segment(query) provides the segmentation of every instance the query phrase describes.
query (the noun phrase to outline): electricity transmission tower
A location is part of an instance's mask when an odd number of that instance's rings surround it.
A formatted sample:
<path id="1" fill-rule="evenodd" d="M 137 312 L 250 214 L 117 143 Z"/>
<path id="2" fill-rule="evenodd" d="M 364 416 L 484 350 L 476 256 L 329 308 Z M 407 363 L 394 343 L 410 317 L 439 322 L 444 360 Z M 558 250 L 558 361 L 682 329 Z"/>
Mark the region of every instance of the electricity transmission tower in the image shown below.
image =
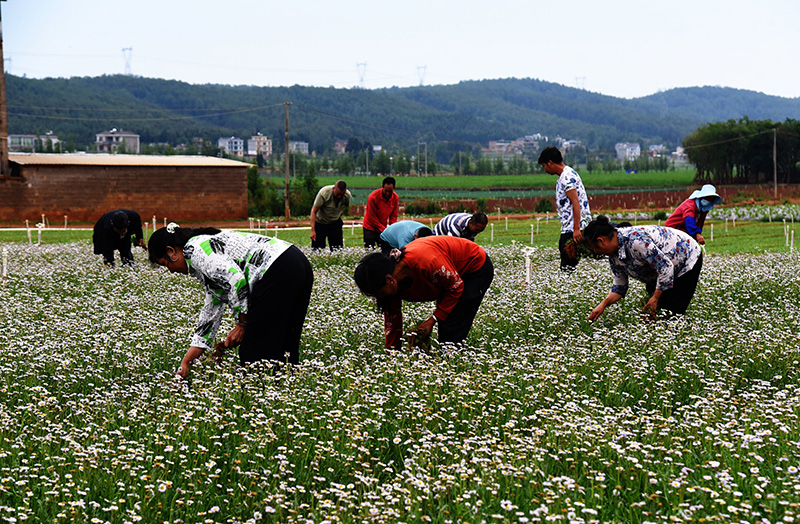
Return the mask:
<path id="1" fill-rule="evenodd" d="M 128 47 L 126 48 L 122 48 L 122 50 L 125 66 L 125 76 L 132 76 L 131 60 L 132 54 L 132 47 Z"/>
<path id="2" fill-rule="evenodd" d="M 423 86 L 424 84 L 424 79 L 427 67 L 426 65 L 422 66 L 417 66 L 417 71 L 419 79 L 419 86 Z"/>
<path id="3" fill-rule="evenodd" d="M 359 77 L 359 85 L 362 89 L 365 88 L 365 75 L 366 71 L 367 63 L 358 63 L 356 64 L 357 68 Z"/>

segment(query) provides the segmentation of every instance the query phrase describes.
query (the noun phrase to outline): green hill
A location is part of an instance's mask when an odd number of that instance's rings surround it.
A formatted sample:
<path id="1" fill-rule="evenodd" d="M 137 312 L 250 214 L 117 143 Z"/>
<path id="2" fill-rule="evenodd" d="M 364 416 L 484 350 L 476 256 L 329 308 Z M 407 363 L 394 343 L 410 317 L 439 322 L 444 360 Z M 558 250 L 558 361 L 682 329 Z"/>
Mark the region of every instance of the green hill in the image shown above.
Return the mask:
<path id="1" fill-rule="evenodd" d="M 321 153 L 332 149 L 335 140 L 353 137 L 387 147 L 415 149 L 418 141 L 428 142 L 436 151 L 438 160 L 447 162 L 454 151 L 485 146 L 489 140 L 510 139 L 537 133 L 579 140 L 593 149 L 611 150 L 616 142 L 664 143 L 672 148 L 702 123 L 743 117 L 778 120 L 800 119 L 800 101 L 729 88 L 705 87 L 675 89 L 636 99 L 621 99 L 534 79 L 505 79 L 462 82 L 458 84 L 372 90 L 305 87 L 267 87 L 189 84 L 182 82 L 117 75 L 88 78 L 30 79 L 7 75 L 10 134 L 43 134 L 50 131 L 82 148 L 93 143 L 95 133 L 115 127 L 140 133 L 143 142 L 189 143 L 195 137 L 214 138 L 236 135 L 245 138 L 258 132 L 272 137 L 277 148 L 282 147 L 284 132 L 284 102 L 291 102 L 290 139 L 309 141 L 312 150 Z"/>

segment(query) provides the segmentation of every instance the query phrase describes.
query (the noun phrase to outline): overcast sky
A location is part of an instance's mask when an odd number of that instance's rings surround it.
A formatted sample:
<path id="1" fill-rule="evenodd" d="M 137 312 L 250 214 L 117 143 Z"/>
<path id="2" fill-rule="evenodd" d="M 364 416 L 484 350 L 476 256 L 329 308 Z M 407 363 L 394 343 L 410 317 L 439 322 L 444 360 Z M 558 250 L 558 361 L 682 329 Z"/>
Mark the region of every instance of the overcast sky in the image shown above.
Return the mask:
<path id="1" fill-rule="evenodd" d="M 180 80 L 194 84 L 211 83 L 266 86 L 293 85 L 378 88 L 457 83 L 462 80 L 509 78 L 534 78 L 619 97 L 634 98 L 677 87 L 714 85 L 744 89 L 790 98 L 800 97 L 800 0 L 526 0 L 488 1 L 466 0 L 302 0 L 298 1 L 250 0 L 209 1 L 205 0 L 9 0 L 0 2 L 6 70 L 15 75 L 39 78 L 121 74 L 126 72 L 125 48 L 130 48 L 130 72 L 139 76 Z"/>

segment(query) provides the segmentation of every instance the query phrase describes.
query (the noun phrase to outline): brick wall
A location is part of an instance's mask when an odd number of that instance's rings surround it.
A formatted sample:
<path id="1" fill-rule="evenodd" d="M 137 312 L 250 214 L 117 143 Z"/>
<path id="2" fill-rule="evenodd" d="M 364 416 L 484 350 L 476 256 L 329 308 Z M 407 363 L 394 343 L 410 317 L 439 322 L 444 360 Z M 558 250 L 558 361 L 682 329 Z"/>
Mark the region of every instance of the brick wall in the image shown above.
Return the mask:
<path id="1" fill-rule="evenodd" d="M 65 214 L 69 221 L 95 222 L 102 214 L 112 209 L 125 208 L 137 210 L 145 221 L 155 215 L 160 224 L 164 217 L 176 221 L 235 220 L 247 219 L 247 184 L 245 167 L 116 166 L 28 165 L 20 165 L 19 169 L 20 177 L 0 177 L 0 222 L 39 222 L 43 213 L 53 223 L 61 223 Z"/>

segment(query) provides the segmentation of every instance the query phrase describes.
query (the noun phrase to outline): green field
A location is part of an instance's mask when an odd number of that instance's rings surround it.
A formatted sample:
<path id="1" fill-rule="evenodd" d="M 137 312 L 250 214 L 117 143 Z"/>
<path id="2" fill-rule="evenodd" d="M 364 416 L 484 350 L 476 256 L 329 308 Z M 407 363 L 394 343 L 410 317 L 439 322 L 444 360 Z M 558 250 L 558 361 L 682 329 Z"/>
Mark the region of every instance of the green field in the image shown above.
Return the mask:
<path id="1" fill-rule="evenodd" d="M 398 189 L 466 189 L 470 190 L 512 188 L 552 188 L 555 184 L 557 176 L 544 174 L 510 175 L 488 176 L 484 175 L 470 176 L 396 176 Z M 692 185 L 696 172 L 691 169 L 682 169 L 674 171 L 625 174 L 623 171 L 612 173 L 595 173 L 579 172 L 586 188 L 658 188 L 672 187 L 683 188 Z M 376 176 L 318 176 L 319 185 L 330 185 L 342 177 L 352 188 L 379 188 L 383 177 Z M 282 178 L 277 175 L 271 178 Z"/>
<path id="2" fill-rule="evenodd" d="M 91 250 L 88 231 L 59 244 L 57 230 L 45 230 L 41 247 L 0 232 L 0 246 L 7 250 L 9 277 L 0 287 L 0 392 L 0 518 L 8 522 L 332 523 L 579 522 L 793 522 L 800 517 L 800 300 L 800 257 L 785 248 L 782 224 L 749 221 L 727 231 L 716 221 L 714 241 L 709 243 L 697 294 L 685 318 L 649 323 L 639 315 L 645 287 L 634 282 L 627 297 L 591 324 L 586 315 L 607 293 L 612 282 L 605 260 L 583 260 L 572 275 L 558 271 L 556 222 L 543 220 L 529 252 L 531 221 L 501 220 L 477 238 L 495 262 L 496 274 L 464 349 L 388 352 L 383 347 L 383 320 L 351 282 L 362 248 L 307 253 L 314 267 L 315 285 L 301 344 L 302 365 L 290 373 L 241 372 L 234 350 L 219 367 L 207 360 L 194 366 L 188 383 L 174 377 L 204 297 L 196 280 L 148 265 L 143 251 L 136 249 L 137 267 L 108 269 Z M 406 304 L 407 327 L 430 314 L 432 304 Z M 307 245 L 307 231 L 280 231 L 278 235 Z M 360 230 L 345 233 L 348 245 L 358 245 Z M 526 284 L 526 256 L 531 261 L 531 282 Z M 222 333 L 234 326 L 231 318 L 224 319 Z"/>
<path id="3" fill-rule="evenodd" d="M 727 223 L 723 220 L 708 220 L 706 224 L 704 234 L 707 240 L 707 251 L 721 253 L 762 253 L 766 251 L 779 253 L 788 251 L 782 222 L 767 222 L 738 220 L 734 228 L 732 220 Z M 480 245 L 507 245 L 513 243 L 544 247 L 556 245 L 560 230 L 560 225 L 553 215 L 538 220 L 538 235 L 537 232 L 537 219 L 512 217 L 507 220 L 494 214 L 489 214 L 490 226 L 476 239 Z M 91 241 L 91 230 L 66 230 L 54 228 L 43 231 L 42 242 L 46 244 L 78 242 L 82 240 Z M 300 245 L 310 246 L 309 233 L 308 229 L 278 229 L 278 237 Z M 360 245 L 362 241 L 362 233 L 360 227 L 345 226 L 344 231 L 345 246 L 352 247 Z M 27 234 L 23 228 L 18 231 L 0 231 L 0 242 L 12 242 L 27 243 Z M 440 217 L 417 218 L 420 222 L 430 225 L 435 225 Z M 647 218 L 637 220 L 637 225 L 664 223 Z M 37 241 L 36 231 L 32 231 L 32 240 L 35 245 Z M 710 240 L 710 232 L 713 225 L 714 239 Z M 616 220 L 626 219 L 633 222 L 633 218 L 620 217 Z M 796 247 L 800 248 L 800 235 L 798 235 L 798 243 Z M 274 235 L 274 229 L 270 229 L 270 236 Z M 800 228 L 800 222 L 796 225 Z"/>

